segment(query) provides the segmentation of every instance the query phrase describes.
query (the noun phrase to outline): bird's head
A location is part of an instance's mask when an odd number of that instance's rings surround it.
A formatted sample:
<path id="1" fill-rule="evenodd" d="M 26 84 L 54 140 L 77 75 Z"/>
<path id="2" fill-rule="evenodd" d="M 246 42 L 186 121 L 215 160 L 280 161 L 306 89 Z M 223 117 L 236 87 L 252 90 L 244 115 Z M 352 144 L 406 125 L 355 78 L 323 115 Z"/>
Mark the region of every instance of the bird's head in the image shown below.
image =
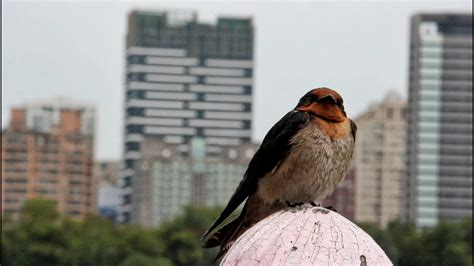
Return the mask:
<path id="1" fill-rule="evenodd" d="M 306 112 L 331 122 L 342 122 L 346 120 L 347 116 L 344 109 L 342 97 L 335 91 L 331 89 L 327 88 L 317 88 L 310 91 L 303 96 L 300 100 L 294 110 Z"/>

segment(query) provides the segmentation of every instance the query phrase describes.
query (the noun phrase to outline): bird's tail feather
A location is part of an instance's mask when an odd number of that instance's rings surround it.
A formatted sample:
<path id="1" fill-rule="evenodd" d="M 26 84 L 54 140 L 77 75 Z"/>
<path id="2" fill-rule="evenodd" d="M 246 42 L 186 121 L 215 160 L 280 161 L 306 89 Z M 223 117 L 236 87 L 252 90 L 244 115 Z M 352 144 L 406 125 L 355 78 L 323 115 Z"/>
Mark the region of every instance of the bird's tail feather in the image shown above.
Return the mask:
<path id="1" fill-rule="evenodd" d="M 247 228 L 243 225 L 245 221 L 246 205 L 238 217 L 218 231 L 206 242 L 215 246 L 219 245 L 220 249 L 213 262 L 218 261 L 229 249 L 233 243 Z M 213 241 L 213 239 L 218 241 Z M 211 243 L 208 241 L 212 241 Z"/>
<path id="2" fill-rule="evenodd" d="M 231 222 L 220 229 L 204 242 L 202 246 L 205 248 L 220 246 L 220 249 L 214 261 L 216 261 L 226 253 L 237 238 L 252 226 L 266 217 L 286 207 L 286 205 L 276 202 L 271 205 L 265 205 L 258 196 L 252 196 L 246 202 L 239 216 Z"/>
<path id="3" fill-rule="evenodd" d="M 203 242 L 202 247 L 205 248 L 210 248 L 218 246 L 220 246 L 223 242 L 226 237 L 226 236 L 231 235 L 231 232 L 236 230 L 235 229 L 243 219 L 244 216 L 241 214 L 236 218 L 214 233 L 213 235 Z"/>

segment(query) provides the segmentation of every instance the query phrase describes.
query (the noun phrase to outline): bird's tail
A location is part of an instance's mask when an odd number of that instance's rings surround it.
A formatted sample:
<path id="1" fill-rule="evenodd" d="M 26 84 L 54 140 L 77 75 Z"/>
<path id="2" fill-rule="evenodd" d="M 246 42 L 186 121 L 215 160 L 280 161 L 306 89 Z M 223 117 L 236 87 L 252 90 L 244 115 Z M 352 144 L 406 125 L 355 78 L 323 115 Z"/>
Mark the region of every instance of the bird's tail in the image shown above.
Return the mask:
<path id="1" fill-rule="evenodd" d="M 204 241 L 202 245 L 203 248 L 211 248 L 219 246 L 223 243 L 225 239 L 232 235 L 240 225 L 245 215 L 244 213 L 245 209 L 245 206 L 244 209 L 239 216 L 214 233 L 211 237 Z"/>
<path id="2" fill-rule="evenodd" d="M 248 204 L 246 203 L 239 216 L 214 233 L 211 237 L 204 241 L 202 245 L 203 248 L 211 248 L 215 247 L 220 246 L 219 251 L 214 260 L 214 262 L 220 259 L 228 250 L 234 241 L 248 228 L 244 226 L 244 221 L 246 218 L 247 208 Z"/>
<path id="3" fill-rule="evenodd" d="M 249 198 L 245 204 L 240 215 L 232 221 L 217 231 L 203 243 L 202 248 L 210 248 L 220 246 L 220 249 L 214 261 L 216 261 L 224 255 L 238 238 L 240 236 L 253 225 L 270 215 L 286 207 L 285 205 L 279 203 L 275 203 L 271 205 L 267 205 L 261 201 L 259 197 L 254 195 Z"/>

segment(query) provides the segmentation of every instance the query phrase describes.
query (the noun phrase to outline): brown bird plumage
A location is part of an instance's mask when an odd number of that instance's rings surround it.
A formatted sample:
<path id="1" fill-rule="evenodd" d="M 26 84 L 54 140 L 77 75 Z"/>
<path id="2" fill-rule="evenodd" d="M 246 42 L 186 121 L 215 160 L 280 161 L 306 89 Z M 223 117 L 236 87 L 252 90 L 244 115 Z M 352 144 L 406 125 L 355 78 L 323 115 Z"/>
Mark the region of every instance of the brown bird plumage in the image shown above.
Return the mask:
<path id="1" fill-rule="evenodd" d="M 345 114 L 342 97 L 336 92 L 327 88 L 318 88 L 310 91 L 301 98 L 296 107 L 275 124 L 265 137 L 259 149 L 252 159 L 243 179 L 226 207 L 218 218 L 203 236 L 203 247 L 211 247 L 220 246 L 218 257 L 222 256 L 239 236 L 253 225 L 268 216 L 294 203 L 320 202 L 332 192 L 345 175 L 349 167 L 354 145 L 356 130 L 356 126 Z M 244 200 L 247 200 L 240 215 L 234 220 L 220 229 L 208 238 L 209 234 L 213 232 Z"/>

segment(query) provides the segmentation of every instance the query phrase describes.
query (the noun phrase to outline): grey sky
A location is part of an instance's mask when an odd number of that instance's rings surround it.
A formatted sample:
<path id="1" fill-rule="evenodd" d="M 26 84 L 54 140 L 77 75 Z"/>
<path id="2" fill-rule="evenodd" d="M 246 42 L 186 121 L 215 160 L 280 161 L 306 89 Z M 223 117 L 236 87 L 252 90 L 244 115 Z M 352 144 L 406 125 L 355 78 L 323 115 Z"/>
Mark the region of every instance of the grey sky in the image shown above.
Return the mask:
<path id="1" fill-rule="evenodd" d="M 408 60 L 408 31 L 410 15 L 419 12 L 444 12 L 449 11 L 472 12 L 472 1 L 427 2 L 416 2 L 412 1 L 379 3 L 373 2 L 301 2 L 297 3 L 269 2 L 212 3 L 208 2 L 176 3 L 152 2 L 139 3 L 133 2 L 49 2 L 3 1 L 3 38 L 2 127 L 8 122 L 10 108 L 32 100 L 63 96 L 95 104 L 98 112 L 96 158 L 101 159 L 117 159 L 121 157 L 124 79 L 124 43 L 127 13 L 134 8 L 153 9 L 183 8 L 196 10 L 200 19 L 211 22 L 218 16 L 230 15 L 253 16 L 256 29 L 256 74 L 255 89 L 254 140 L 260 141 L 271 126 L 285 113 L 295 105 L 300 96 L 311 88 L 325 86 L 337 89 L 343 95 L 348 115 L 354 116 L 361 112 L 371 102 L 381 99 L 388 90 L 395 90 L 406 96 Z"/>

